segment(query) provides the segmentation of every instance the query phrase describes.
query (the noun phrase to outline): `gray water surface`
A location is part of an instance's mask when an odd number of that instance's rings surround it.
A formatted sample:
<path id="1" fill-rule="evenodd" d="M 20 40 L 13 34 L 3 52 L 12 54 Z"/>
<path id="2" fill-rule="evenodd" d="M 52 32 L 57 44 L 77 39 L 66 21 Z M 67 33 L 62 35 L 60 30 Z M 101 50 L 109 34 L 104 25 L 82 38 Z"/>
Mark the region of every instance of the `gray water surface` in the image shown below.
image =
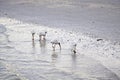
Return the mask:
<path id="1" fill-rule="evenodd" d="M 15 0 L 1 0 L 0 5 L 0 10 L 2 15 L 2 17 L 4 13 L 4 16 L 10 17 L 23 21 L 27 22 L 31 22 L 35 24 L 45 25 L 45 26 L 62 28 L 65 29 L 72 30 L 76 32 L 81 32 L 87 34 L 88 34 L 102 38 L 107 39 L 114 41 L 119 41 L 120 39 L 120 17 L 120 1 L 118 0 L 101 0 L 62 0 L 58 1 L 58 0 L 36 0 L 31 0 L 27 1 L 23 0 L 19 1 Z"/>
<path id="2" fill-rule="evenodd" d="M 16 74 L 29 80 L 120 80 L 119 76 L 120 72 L 119 68 L 119 60 L 116 61 L 117 69 L 113 62 L 112 66 L 106 66 L 94 57 L 94 58 L 84 55 L 85 54 L 97 54 L 101 56 L 106 55 L 106 57 L 112 56 L 119 59 L 119 54 L 120 50 L 119 45 L 113 45 L 108 42 L 98 42 L 94 39 L 88 38 L 85 36 L 83 36 L 82 44 L 80 41 L 78 49 L 82 51 L 75 55 L 71 53 L 70 49 L 67 48 L 70 44 L 66 42 L 69 38 L 72 42 L 82 36 L 75 35 L 72 32 L 68 33 L 64 32 L 61 30 L 54 30 L 54 28 L 60 28 L 68 30 L 72 30 L 74 32 L 80 32 L 94 35 L 105 39 L 109 39 L 115 41 L 120 41 L 120 22 L 119 24 L 120 18 L 120 0 L 108 0 L 104 1 L 98 0 L 59 0 L 45 0 L 8 0 L 0 0 L 0 19 L 2 26 L 4 26 L 8 29 L 1 30 L 0 31 L 6 33 L 0 33 L 0 62 L 6 64 L 5 68 L 6 67 L 9 69 L 8 72 L 2 67 L 2 64 L 0 64 L 0 79 L 4 79 L 4 77 L 10 72 L 11 74 L 5 80 L 11 80 L 12 78 L 16 79 Z M 32 43 L 30 30 L 40 31 L 44 30 L 48 30 L 48 35 L 46 41 L 40 42 L 38 40 L 38 35 L 35 36 L 35 41 Z M 54 52 L 52 49 L 50 41 L 57 35 L 64 40 L 64 43 L 61 43 L 62 49 L 60 52 L 59 48 Z M 29 23 L 33 24 L 32 27 Z M 23 24 L 27 22 L 29 24 Z M 48 28 L 52 26 L 52 29 Z M 22 22 L 17 22 L 17 20 Z M 4 27 L 0 27 L 1 29 Z"/>
<path id="3" fill-rule="evenodd" d="M 16 23 L 11 26 L 7 26 L 9 27 L 7 33 L 9 36 L 9 41 L 7 41 L 5 45 L 0 44 L 0 58 L 2 63 L 6 64 L 6 66 L 10 71 L 12 73 L 16 73 L 13 75 L 9 75 L 9 77 L 6 77 L 6 80 L 11 80 L 11 78 L 16 80 L 16 76 L 15 74 L 19 75 L 20 77 L 25 78 L 24 80 L 28 79 L 29 80 L 119 80 L 119 78 L 117 74 L 109 69 L 105 66 L 99 61 L 85 55 L 83 55 L 87 53 L 82 54 L 79 51 L 77 54 L 73 54 L 70 50 L 70 49 L 64 47 L 64 45 L 67 43 L 62 43 L 62 50 L 59 50 L 59 48 L 56 49 L 56 51 L 53 51 L 51 45 L 49 38 L 48 38 L 44 41 L 40 41 L 36 39 L 35 41 L 31 41 L 31 35 L 25 30 L 28 30 L 28 27 L 19 27 L 22 26 L 18 23 L 19 26 L 15 28 Z M 6 71 L 2 71 L 4 72 L 1 72 L 0 77 L 1 79 L 5 79 L 2 77 L 6 76 L 6 74 L 2 74 Z M 5 41 L 7 39 L 1 36 L 2 41 L 0 41 L 1 43 Z M 83 49 L 86 47 L 84 46 L 80 47 Z M 29 29 L 32 29 L 32 27 L 29 27 Z M 56 33 L 53 30 L 54 34 Z M 49 30 L 49 34 L 51 33 Z M 38 29 L 38 27 L 35 28 Z M 86 45 L 89 46 L 89 44 Z M 19 78 L 17 79 L 18 80 L 19 80 Z"/>

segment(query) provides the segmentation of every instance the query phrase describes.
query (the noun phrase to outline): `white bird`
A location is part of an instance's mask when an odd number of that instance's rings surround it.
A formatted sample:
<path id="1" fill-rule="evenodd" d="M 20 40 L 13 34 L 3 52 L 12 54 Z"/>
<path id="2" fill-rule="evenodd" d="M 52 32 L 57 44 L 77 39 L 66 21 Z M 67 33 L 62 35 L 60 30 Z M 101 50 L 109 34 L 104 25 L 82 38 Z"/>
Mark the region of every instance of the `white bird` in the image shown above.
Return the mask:
<path id="1" fill-rule="evenodd" d="M 78 39 L 78 41 L 74 41 L 70 44 L 72 44 L 71 46 L 71 50 L 75 55 L 77 53 L 76 49 L 77 45 L 77 43 L 81 42 L 81 39 Z"/>
<path id="2" fill-rule="evenodd" d="M 71 51 L 75 54 L 76 52 L 76 48 L 77 44 L 76 43 L 72 45 Z"/>
<path id="3" fill-rule="evenodd" d="M 34 38 L 35 32 L 33 31 L 31 31 L 32 35 L 32 40 L 34 40 Z"/>
<path id="4" fill-rule="evenodd" d="M 61 46 L 60 42 L 56 41 L 58 40 L 54 40 L 50 43 L 52 43 L 53 50 L 55 51 L 56 44 L 57 45 L 60 47 L 60 51 L 61 50 Z"/>
<path id="5" fill-rule="evenodd" d="M 40 33 L 39 34 L 39 40 L 45 40 L 45 38 L 47 33 L 46 30 L 43 34 L 42 32 Z"/>

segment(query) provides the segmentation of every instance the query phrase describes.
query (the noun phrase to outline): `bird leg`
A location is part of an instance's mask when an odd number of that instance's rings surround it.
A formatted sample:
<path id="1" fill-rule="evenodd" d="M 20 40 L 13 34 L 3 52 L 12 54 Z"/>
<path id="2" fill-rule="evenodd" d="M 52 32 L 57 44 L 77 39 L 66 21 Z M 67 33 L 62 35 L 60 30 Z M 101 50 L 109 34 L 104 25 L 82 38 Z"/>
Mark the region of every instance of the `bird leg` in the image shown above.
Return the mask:
<path id="1" fill-rule="evenodd" d="M 59 42 L 58 44 L 60 48 L 61 51 L 61 44 Z"/>
<path id="2" fill-rule="evenodd" d="M 32 33 L 32 40 L 34 40 L 34 37 L 35 33 Z"/>
<path id="3" fill-rule="evenodd" d="M 43 36 L 39 35 L 39 41 L 43 38 L 41 37 Z"/>

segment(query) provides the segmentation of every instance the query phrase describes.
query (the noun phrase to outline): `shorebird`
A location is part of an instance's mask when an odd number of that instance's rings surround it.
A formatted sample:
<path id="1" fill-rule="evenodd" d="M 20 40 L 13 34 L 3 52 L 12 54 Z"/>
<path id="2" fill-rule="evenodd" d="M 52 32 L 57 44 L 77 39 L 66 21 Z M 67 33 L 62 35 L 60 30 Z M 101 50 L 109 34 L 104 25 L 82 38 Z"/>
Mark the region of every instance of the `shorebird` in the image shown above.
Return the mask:
<path id="1" fill-rule="evenodd" d="M 76 54 L 76 48 L 77 44 L 73 44 L 72 47 L 71 51 L 75 54 Z"/>
<path id="2" fill-rule="evenodd" d="M 32 40 L 34 40 L 35 31 L 34 33 L 34 31 L 30 32 L 32 33 Z"/>
<path id="3" fill-rule="evenodd" d="M 45 39 L 47 32 L 46 31 L 43 33 L 39 33 L 39 40 L 45 40 Z"/>
<path id="4" fill-rule="evenodd" d="M 60 47 L 60 51 L 61 50 L 61 46 L 60 42 L 59 42 L 56 40 L 55 40 L 50 43 L 52 43 L 53 51 L 55 51 L 56 44 L 57 45 Z"/>

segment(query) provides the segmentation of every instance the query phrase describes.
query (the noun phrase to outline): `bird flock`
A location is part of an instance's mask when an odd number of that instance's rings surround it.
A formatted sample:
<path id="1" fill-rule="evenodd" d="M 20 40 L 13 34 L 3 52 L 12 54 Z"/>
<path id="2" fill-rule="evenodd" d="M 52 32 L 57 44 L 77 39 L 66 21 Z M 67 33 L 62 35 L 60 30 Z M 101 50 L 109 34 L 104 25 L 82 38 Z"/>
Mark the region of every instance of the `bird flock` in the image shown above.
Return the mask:
<path id="1" fill-rule="evenodd" d="M 61 51 L 61 44 L 58 40 L 55 40 L 51 41 L 51 42 L 53 50 L 54 52 L 56 47 L 56 46 L 60 46 L 59 47 Z M 47 31 L 43 32 L 41 32 L 37 35 L 39 36 L 39 41 L 45 41 L 46 39 L 46 37 Z M 77 44 L 76 43 L 72 45 L 72 47 L 71 51 L 75 54 L 76 52 L 76 48 Z M 35 33 L 34 31 L 30 32 L 32 33 L 32 41 L 34 41 Z"/>

